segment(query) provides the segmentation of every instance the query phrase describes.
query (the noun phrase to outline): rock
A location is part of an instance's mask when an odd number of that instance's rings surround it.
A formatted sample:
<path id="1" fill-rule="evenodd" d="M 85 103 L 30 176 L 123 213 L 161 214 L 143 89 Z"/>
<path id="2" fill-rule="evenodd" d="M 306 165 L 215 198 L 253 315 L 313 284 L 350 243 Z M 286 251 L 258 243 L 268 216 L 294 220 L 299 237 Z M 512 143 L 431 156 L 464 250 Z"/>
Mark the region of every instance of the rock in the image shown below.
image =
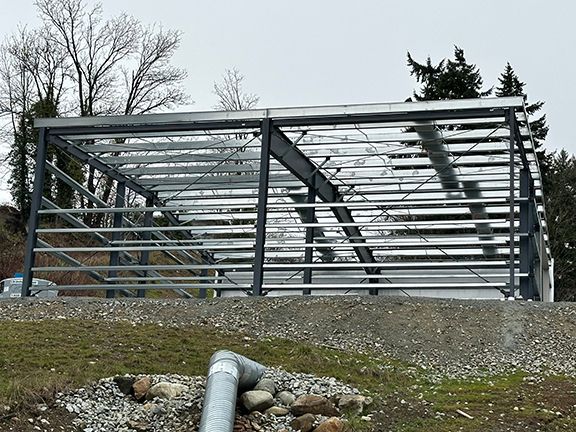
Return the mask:
<path id="1" fill-rule="evenodd" d="M 126 424 L 128 428 L 137 432 L 146 432 L 151 430 L 151 429 L 150 425 L 142 421 L 130 420 L 126 423 Z"/>
<path id="2" fill-rule="evenodd" d="M 312 414 L 305 414 L 298 417 L 291 421 L 290 425 L 295 431 L 308 432 L 312 431 L 314 429 L 314 425 L 316 421 L 316 417 Z"/>
<path id="3" fill-rule="evenodd" d="M 149 403 L 144 404 L 143 406 L 144 410 L 149 412 L 153 415 L 159 415 L 165 413 L 166 410 L 161 406 L 163 405 L 147 402 Z"/>
<path id="4" fill-rule="evenodd" d="M 344 431 L 345 423 L 340 419 L 336 417 L 331 417 L 325 421 L 320 424 L 313 432 L 340 432 Z"/>
<path id="5" fill-rule="evenodd" d="M 269 407 L 271 408 L 266 409 L 265 414 L 270 414 L 275 416 L 278 417 L 287 415 L 290 412 L 287 408 L 275 406 Z"/>
<path id="6" fill-rule="evenodd" d="M 297 398 L 290 408 L 292 413 L 296 416 L 300 416 L 307 413 L 324 415 L 325 416 L 336 416 L 340 414 L 333 403 L 324 397 L 316 395 L 304 395 Z"/>
<path id="7" fill-rule="evenodd" d="M 254 388 L 254 390 L 260 390 L 269 392 L 272 396 L 276 394 L 276 388 L 275 384 L 273 380 L 268 378 L 263 378 L 258 382 Z"/>
<path id="8" fill-rule="evenodd" d="M 296 397 L 291 392 L 285 391 L 280 391 L 276 396 L 276 397 L 282 404 L 286 406 L 290 406 L 296 399 Z"/>
<path id="9" fill-rule="evenodd" d="M 342 395 L 338 401 L 338 405 L 339 409 L 346 412 L 361 415 L 364 409 L 364 408 L 372 402 L 371 398 L 366 397 L 361 395 Z"/>
<path id="10" fill-rule="evenodd" d="M 246 410 L 250 412 L 255 411 L 263 411 L 273 406 L 274 405 L 273 396 L 269 392 L 261 390 L 252 390 L 246 392 L 241 395 L 240 399 L 242 403 Z"/>
<path id="11" fill-rule="evenodd" d="M 132 386 L 134 397 L 138 402 L 144 399 L 147 393 L 151 386 L 151 377 L 145 376 L 136 380 Z"/>
<path id="12" fill-rule="evenodd" d="M 233 429 L 234 432 L 243 432 L 250 431 L 252 428 L 251 422 L 247 419 L 241 416 L 236 415 L 234 424 Z"/>
<path id="13" fill-rule="evenodd" d="M 150 400 L 156 397 L 168 400 L 179 396 L 184 392 L 188 390 L 187 385 L 165 382 L 159 382 L 151 387 L 146 394 L 146 399 Z"/>
<path id="14" fill-rule="evenodd" d="M 128 375 L 124 375 L 126 376 L 114 376 L 113 380 L 123 394 L 128 395 L 133 393 L 133 385 L 135 381 L 135 377 Z"/>

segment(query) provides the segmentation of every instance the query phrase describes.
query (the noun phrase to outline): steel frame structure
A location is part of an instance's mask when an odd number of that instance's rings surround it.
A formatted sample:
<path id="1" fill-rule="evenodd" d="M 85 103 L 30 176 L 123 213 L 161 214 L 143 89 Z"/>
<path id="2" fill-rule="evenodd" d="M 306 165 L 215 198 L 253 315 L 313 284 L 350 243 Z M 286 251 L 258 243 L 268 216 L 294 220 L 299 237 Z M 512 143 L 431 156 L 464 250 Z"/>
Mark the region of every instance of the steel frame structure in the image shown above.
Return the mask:
<path id="1" fill-rule="evenodd" d="M 551 270 L 540 174 L 522 97 L 269 109 L 229 112 L 209 112 L 47 119 L 36 119 L 39 137 L 22 295 L 30 295 L 34 275 L 58 272 L 69 275 L 73 283 L 58 285 L 61 290 L 105 290 L 108 298 L 120 294 L 144 296 L 149 289 L 172 289 L 185 296 L 206 296 L 209 289 L 218 295 L 230 293 L 256 295 L 336 293 L 405 294 L 491 298 L 501 296 L 551 300 Z M 98 175 L 114 192 L 107 203 L 46 159 L 52 146 Z M 42 190 L 48 175 L 72 187 L 83 205 L 60 209 Z M 79 274 L 93 282 L 77 282 Z"/>

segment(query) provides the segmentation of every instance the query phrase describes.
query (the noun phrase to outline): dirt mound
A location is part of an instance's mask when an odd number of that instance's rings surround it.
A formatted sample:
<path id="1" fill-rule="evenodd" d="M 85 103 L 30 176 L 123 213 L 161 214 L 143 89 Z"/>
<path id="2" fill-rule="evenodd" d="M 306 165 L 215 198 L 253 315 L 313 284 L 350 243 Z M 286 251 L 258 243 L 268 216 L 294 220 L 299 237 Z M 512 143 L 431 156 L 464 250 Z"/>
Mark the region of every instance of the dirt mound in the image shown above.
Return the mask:
<path id="1" fill-rule="evenodd" d="M 443 300 L 408 298 L 334 296 L 320 297 L 237 298 L 204 300 L 141 300 L 135 299 L 119 300 L 91 299 L 21 300 L 0 302 L 0 318 L 5 319 L 40 319 L 54 317 L 105 320 L 127 320 L 134 323 L 159 323 L 172 326 L 203 325 L 234 333 L 241 333 L 259 337 L 278 337 L 308 341 L 344 350 L 352 350 L 386 356 L 416 365 L 445 376 L 456 377 L 487 374 L 506 373 L 515 368 L 536 372 L 548 372 L 576 376 L 576 304 L 566 303 L 549 304 L 530 302 Z"/>

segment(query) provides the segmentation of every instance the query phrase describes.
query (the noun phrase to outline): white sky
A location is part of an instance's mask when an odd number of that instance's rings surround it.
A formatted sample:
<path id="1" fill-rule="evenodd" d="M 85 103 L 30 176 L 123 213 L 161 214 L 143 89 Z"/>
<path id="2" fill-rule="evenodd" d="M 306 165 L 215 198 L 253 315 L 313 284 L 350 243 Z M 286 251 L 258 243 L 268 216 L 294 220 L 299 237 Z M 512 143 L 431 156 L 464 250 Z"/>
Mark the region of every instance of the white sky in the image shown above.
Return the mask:
<path id="1" fill-rule="evenodd" d="M 565 0 L 536 1 L 530 0 L 485 0 L 481 2 L 450 0 L 425 1 L 345 0 L 102 0 L 104 11 L 109 16 L 125 11 L 145 23 L 161 23 L 164 27 L 182 30 L 185 34 L 174 62 L 188 70 L 187 89 L 195 103 L 190 110 L 208 110 L 216 103 L 211 87 L 227 68 L 237 67 L 245 76 L 246 90 L 260 95 L 260 107 L 402 101 L 412 94 L 416 84 L 406 68 L 406 52 L 410 51 L 415 58 L 423 62 L 429 54 L 434 62 L 452 56 L 454 43 L 464 49 L 467 59 L 479 67 L 487 88 L 495 84 L 506 63 L 510 62 L 525 86 L 530 101 L 543 100 L 550 128 L 547 144 L 548 149 L 564 148 L 576 153 L 576 143 L 572 136 L 570 109 L 574 96 L 572 73 L 576 62 L 574 58 L 576 3 Z M 0 0 L 0 39 L 14 31 L 19 23 L 34 26 L 37 21 L 32 0 Z"/>

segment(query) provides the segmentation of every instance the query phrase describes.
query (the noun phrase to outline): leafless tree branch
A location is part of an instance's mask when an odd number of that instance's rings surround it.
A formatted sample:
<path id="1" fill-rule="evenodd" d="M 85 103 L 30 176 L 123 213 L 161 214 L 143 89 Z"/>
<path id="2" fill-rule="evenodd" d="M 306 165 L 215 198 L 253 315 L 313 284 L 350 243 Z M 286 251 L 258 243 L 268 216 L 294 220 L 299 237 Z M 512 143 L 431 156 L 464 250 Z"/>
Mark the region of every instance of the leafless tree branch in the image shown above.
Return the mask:
<path id="1" fill-rule="evenodd" d="M 243 88 L 243 83 L 244 77 L 237 68 L 226 69 L 221 82 L 218 83 L 214 82 L 214 94 L 218 97 L 218 102 L 213 108 L 226 111 L 233 111 L 250 109 L 255 107 L 259 101 L 259 97 L 252 93 L 246 93 Z"/>

